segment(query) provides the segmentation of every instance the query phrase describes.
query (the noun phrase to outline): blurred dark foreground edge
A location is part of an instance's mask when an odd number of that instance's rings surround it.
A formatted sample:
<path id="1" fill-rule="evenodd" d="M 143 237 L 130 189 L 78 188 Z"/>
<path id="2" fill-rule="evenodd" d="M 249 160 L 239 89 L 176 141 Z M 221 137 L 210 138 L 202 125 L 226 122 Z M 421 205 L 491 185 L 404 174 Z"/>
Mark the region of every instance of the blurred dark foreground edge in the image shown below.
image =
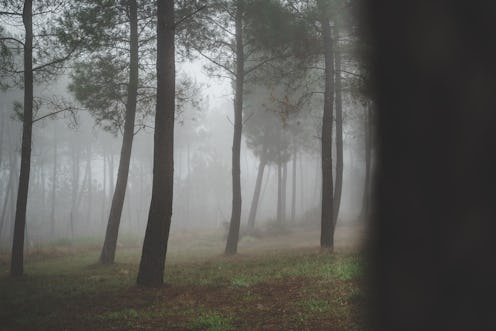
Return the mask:
<path id="1" fill-rule="evenodd" d="M 369 310 L 373 330 L 496 330 L 496 175 L 496 25 L 496 1 L 432 1 L 362 0 L 363 29 L 373 50 L 370 60 L 376 104 L 378 163 L 375 180 L 375 209 L 371 226 L 373 234 L 369 243 L 372 264 L 369 276 L 372 293 Z"/>

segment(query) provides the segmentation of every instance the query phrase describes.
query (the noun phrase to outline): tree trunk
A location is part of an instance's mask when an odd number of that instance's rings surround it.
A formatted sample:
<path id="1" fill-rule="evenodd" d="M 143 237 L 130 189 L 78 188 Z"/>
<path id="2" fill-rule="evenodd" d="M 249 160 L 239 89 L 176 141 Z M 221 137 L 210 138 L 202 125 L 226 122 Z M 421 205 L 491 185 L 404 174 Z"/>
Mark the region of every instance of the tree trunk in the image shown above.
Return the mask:
<path id="1" fill-rule="evenodd" d="M 281 193 L 281 218 L 282 222 L 286 222 L 286 211 L 287 191 L 287 162 L 283 162 L 285 163 L 282 166 L 282 172 Z"/>
<path id="2" fill-rule="evenodd" d="M 24 52 L 24 97 L 23 128 L 21 152 L 21 165 L 15 219 L 10 274 L 13 278 L 22 276 L 23 272 L 24 245 L 26 221 L 26 214 L 30 172 L 32 132 L 33 108 L 33 74 L 32 67 L 33 63 L 32 52 L 33 35 L 32 26 L 32 0 L 25 0 L 22 14 L 25 31 Z"/>
<path id="3" fill-rule="evenodd" d="M 57 142 L 58 144 L 56 130 L 55 128 L 53 137 L 54 141 L 53 150 L 53 162 L 52 179 L 51 198 L 50 221 L 50 231 L 52 238 L 55 236 L 55 202 L 56 196 L 57 174 Z"/>
<path id="4" fill-rule="evenodd" d="M 341 57 L 339 46 L 338 48 L 339 33 L 337 29 L 335 29 L 336 40 L 335 55 L 335 70 L 334 74 L 335 80 L 335 85 L 336 129 L 336 168 L 335 181 L 334 196 L 333 200 L 334 204 L 333 209 L 333 222 L 335 227 L 338 219 L 341 201 L 343 178 L 343 121 L 342 98 Z"/>
<path id="5" fill-rule="evenodd" d="M 368 102 L 366 110 L 365 136 L 365 175 L 364 188 L 362 202 L 362 209 L 360 219 L 368 219 L 370 212 L 370 194 L 371 190 L 370 186 L 371 180 L 371 160 L 372 138 L 372 106 Z"/>
<path id="6" fill-rule="evenodd" d="M 248 231 L 253 232 L 255 226 L 255 222 L 256 214 L 258 206 L 262 184 L 264 171 L 266 163 L 264 153 L 263 153 L 260 158 L 256 182 L 251 206 L 248 221 Z"/>
<path id="7" fill-rule="evenodd" d="M 296 195 L 297 173 L 296 169 L 297 165 L 297 151 L 295 147 L 293 155 L 292 170 L 292 189 L 291 210 L 291 217 L 292 223 L 295 223 L 296 219 Z"/>
<path id="8" fill-rule="evenodd" d="M 333 46 L 331 36 L 330 22 L 328 17 L 324 17 L 321 21 L 323 33 L 324 51 L 325 77 L 324 106 L 322 125 L 322 188 L 321 221 L 321 248 L 332 250 L 334 245 L 333 198 L 333 178 L 332 174 L 333 170 L 332 159 L 332 141 L 334 90 Z"/>
<path id="9" fill-rule="evenodd" d="M 104 146 L 103 151 L 103 175 L 102 196 L 102 205 L 101 216 L 102 216 L 101 220 L 103 224 L 105 222 L 106 212 L 106 207 L 107 193 L 106 195 L 107 188 L 106 190 L 107 182 L 107 160 L 106 149 Z"/>
<path id="10" fill-rule="evenodd" d="M 137 5 L 136 0 L 130 0 L 128 4 L 129 8 L 130 30 L 130 68 L 125 120 L 125 124 L 116 185 L 112 201 L 105 239 L 100 258 L 100 263 L 105 264 L 111 264 L 114 262 L 119 228 L 125 196 L 129 172 L 131 153 L 134 134 L 134 128 L 137 98 L 138 78 L 138 28 Z"/>
<path id="11" fill-rule="evenodd" d="M 90 230 L 89 234 L 93 235 L 93 231 L 92 230 L 94 229 L 93 225 L 92 210 L 93 212 L 92 205 L 92 200 L 93 196 L 92 187 L 92 155 L 91 144 L 88 144 L 87 149 L 87 167 L 88 171 L 87 184 L 88 193 L 87 191 L 87 198 L 88 202 L 87 207 L 87 217 L 86 217 L 88 229 Z"/>
<path id="12" fill-rule="evenodd" d="M 154 140 L 154 157 L 153 174 L 152 195 L 147 225 L 137 280 L 138 285 L 151 286 L 159 286 L 163 284 L 164 269 L 172 212 L 173 190 L 173 154 L 175 97 L 175 50 L 174 43 L 175 31 L 174 0 L 159 0 L 157 14 L 158 18 L 157 27 L 157 97 Z"/>
<path id="13" fill-rule="evenodd" d="M 232 212 L 228 236 L 225 250 L 225 254 L 230 255 L 237 253 L 237 249 L 239 236 L 242 200 L 241 193 L 240 170 L 240 156 L 241 146 L 242 124 L 243 93 L 244 85 L 244 51 L 242 21 L 243 14 L 242 7 L 242 1 L 238 0 L 235 21 L 236 55 L 236 74 L 234 106 L 234 128 L 232 154 L 232 191 L 233 195 L 232 202 Z"/>
<path id="14" fill-rule="evenodd" d="M 282 167 L 281 163 L 278 163 L 277 166 L 277 210 L 276 219 L 278 223 L 282 223 Z"/>

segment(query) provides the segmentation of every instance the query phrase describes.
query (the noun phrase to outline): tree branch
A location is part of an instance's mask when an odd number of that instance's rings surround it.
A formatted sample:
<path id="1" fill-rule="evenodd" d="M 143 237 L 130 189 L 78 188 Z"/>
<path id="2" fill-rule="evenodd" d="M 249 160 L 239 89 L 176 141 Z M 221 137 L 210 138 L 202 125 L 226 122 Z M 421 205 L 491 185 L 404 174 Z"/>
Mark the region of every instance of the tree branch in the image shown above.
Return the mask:
<path id="1" fill-rule="evenodd" d="M 207 7 L 207 5 L 204 5 L 200 7 L 196 9 L 196 10 L 180 19 L 180 20 L 174 23 L 174 25 L 176 28 L 182 23 L 186 20 L 197 14 L 199 12 Z"/>
<path id="2" fill-rule="evenodd" d="M 213 63 L 214 64 L 225 70 L 232 75 L 236 77 L 236 73 L 232 70 L 230 69 L 226 66 L 222 64 L 210 57 L 205 54 L 198 49 L 196 49 L 197 52 L 206 59 Z"/>
<path id="3" fill-rule="evenodd" d="M 1 37 L 0 40 L 1 41 L 9 40 L 14 41 L 24 46 L 24 43 L 21 41 L 15 38 L 11 37 Z"/>

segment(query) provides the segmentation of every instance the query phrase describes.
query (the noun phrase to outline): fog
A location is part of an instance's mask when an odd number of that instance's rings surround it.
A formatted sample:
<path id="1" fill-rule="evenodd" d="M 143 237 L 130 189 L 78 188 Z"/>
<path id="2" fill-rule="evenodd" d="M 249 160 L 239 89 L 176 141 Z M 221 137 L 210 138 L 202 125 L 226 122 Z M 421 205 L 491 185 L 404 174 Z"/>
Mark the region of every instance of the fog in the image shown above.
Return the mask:
<path id="1" fill-rule="evenodd" d="M 117 176 L 122 138 L 122 128 L 110 132 L 104 129 L 105 122 L 97 123 L 91 113 L 75 101 L 68 89 L 67 75 L 61 74 L 55 81 L 35 86 L 35 92 L 40 99 L 55 100 L 41 104 L 34 118 L 39 118 L 58 110 L 62 101 L 71 105 L 71 109 L 35 122 L 33 129 L 31 172 L 27 214 L 26 247 L 35 247 L 45 243 L 79 241 L 92 238 L 98 242 L 103 241 Z M 171 236 L 179 232 L 212 232 L 225 233 L 229 224 L 232 201 L 231 163 L 233 126 L 232 115 L 232 94 L 227 91 L 228 81 L 220 79 L 209 79 L 198 62 L 181 64 L 202 90 L 196 103 L 186 102 L 176 116 L 174 147 L 174 198 Z M 319 123 L 322 112 L 318 104 L 283 116 L 265 106 L 268 93 L 256 90 L 247 92 L 245 130 L 250 134 L 250 127 L 270 119 L 271 125 L 263 128 L 269 133 L 283 130 L 288 142 L 298 137 L 304 140 L 299 146 L 295 146 L 296 160 L 290 155 L 284 160 L 287 170 L 284 227 L 303 226 L 317 230 L 320 220 L 321 174 Z M 146 224 L 151 195 L 153 160 L 153 118 L 146 115 L 136 127 L 119 237 L 141 241 Z M 2 121 L 0 171 L 0 247 L 6 251 L 11 247 L 19 172 L 22 125 L 13 105 L 22 101 L 22 90 L 11 89 L 1 93 L 1 117 Z M 344 183 L 338 225 L 350 224 L 359 220 L 362 205 L 365 173 L 364 162 L 363 105 L 348 98 L 344 106 Z M 278 180 L 276 163 L 268 163 L 263 177 L 255 224 L 260 229 L 277 221 Z M 250 147 L 244 133 L 241 150 L 242 236 L 245 229 L 256 183 L 259 158 Z M 293 171 L 295 165 L 295 182 Z"/>

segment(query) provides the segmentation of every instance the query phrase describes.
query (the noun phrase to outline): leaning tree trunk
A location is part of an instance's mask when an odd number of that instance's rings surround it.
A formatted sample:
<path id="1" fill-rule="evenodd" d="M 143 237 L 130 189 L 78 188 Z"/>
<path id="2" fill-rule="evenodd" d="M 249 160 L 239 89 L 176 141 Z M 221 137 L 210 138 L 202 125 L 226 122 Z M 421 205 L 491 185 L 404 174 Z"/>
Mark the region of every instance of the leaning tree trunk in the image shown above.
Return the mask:
<path id="1" fill-rule="evenodd" d="M 234 109 L 234 128 L 232 154 L 232 191 L 233 195 L 232 202 L 232 212 L 226 246 L 225 250 L 225 254 L 229 255 L 236 254 L 238 245 L 242 202 L 241 192 L 240 171 L 240 154 L 241 146 L 242 124 L 243 91 L 244 87 L 244 56 L 242 22 L 242 18 L 241 1 L 238 1 L 238 7 L 236 12 L 235 23 L 236 53 L 236 73 Z"/>
<path id="2" fill-rule="evenodd" d="M 119 229 L 123 207 L 128 179 L 132 146 L 134 134 L 134 128 L 137 98 L 138 78 L 138 29 L 137 6 L 136 0 L 129 0 L 129 7 L 130 31 L 130 68 L 125 120 L 125 124 L 116 184 L 113 197 L 107 226 L 105 239 L 100 258 L 100 263 L 105 264 L 112 264 L 114 261 Z"/>
<path id="3" fill-rule="evenodd" d="M 261 155 L 260 159 L 257 176 L 256 183 L 249 215 L 248 222 L 248 231 L 253 232 L 255 225 L 255 221 L 258 204 L 260 196 L 264 171 L 266 165 L 265 152 Z"/>
<path id="4" fill-rule="evenodd" d="M 339 36 L 338 30 L 336 28 L 335 66 L 335 71 L 334 75 L 335 79 L 335 90 L 336 124 L 336 166 L 335 183 L 333 203 L 334 203 L 333 210 L 333 217 L 334 227 L 336 224 L 338 219 L 341 201 L 343 178 L 343 121 L 342 98 L 341 63 L 341 55 L 339 47 L 337 47 Z"/>
<path id="5" fill-rule="evenodd" d="M 168 240 L 172 214 L 173 188 L 173 152 L 175 97 L 175 53 L 174 40 L 175 34 L 174 11 L 174 0 L 159 0 L 157 14 L 158 18 L 157 31 L 157 96 L 154 139 L 154 153 L 152 195 L 147 225 L 137 280 L 138 285 L 151 286 L 159 286 L 163 284 L 163 279 Z"/>
<path id="6" fill-rule="evenodd" d="M 324 107 L 322 125 L 322 188 L 321 221 L 321 248 L 332 250 L 334 245 L 333 198 L 333 178 L 332 173 L 333 169 L 332 160 L 332 130 L 334 94 L 334 88 L 333 47 L 331 35 L 330 21 L 328 17 L 324 17 L 321 22 L 322 26 L 324 47 L 325 80 Z"/>
<path id="7" fill-rule="evenodd" d="M 30 171 L 31 154 L 32 132 L 33 108 L 33 70 L 32 45 L 33 41 L 32 20 L 32 0 L 25 0 L 24 4 L 22 17 L 25 30 L 24 53 L 24 99 L 23 128 L 21 152 L 21 163 L 15 219 L 14 232 L 12 251 L 10 275 L 13 277 L 20 277 L 23 273 L 23 261 L 26 220 L 26 215 L 28 194 Z"/>

